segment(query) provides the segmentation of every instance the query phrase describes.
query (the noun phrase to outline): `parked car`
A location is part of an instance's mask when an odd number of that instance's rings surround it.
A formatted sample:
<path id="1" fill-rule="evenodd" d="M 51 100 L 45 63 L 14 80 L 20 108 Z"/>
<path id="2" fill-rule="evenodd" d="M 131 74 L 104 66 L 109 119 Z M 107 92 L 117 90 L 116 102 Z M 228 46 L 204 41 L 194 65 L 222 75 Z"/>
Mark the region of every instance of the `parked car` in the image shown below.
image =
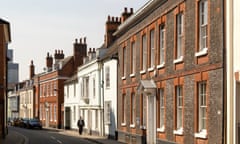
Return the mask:
<path id="1" fill-rule="evenodd" d="M 33 118 L 34 119 L 29 119 L 27 123 L 27 128 L 37 128 L 42 129 L 42 125 L 39 119 Z"/>
<path id="2" fill-rule="evenodd" d="M 20 126 L 21 120 L 22 122 L 21 118 L 15 118 L 13 122 L 13 126 Z"/>
<path id="3" fill-rule="evenodd" d="M 23 128 L 26 128 L 27 126 L 28 120 L 30 119 L 27 118 L 24 118 L 20 119 L 20 121 L 19 126 Z"/>

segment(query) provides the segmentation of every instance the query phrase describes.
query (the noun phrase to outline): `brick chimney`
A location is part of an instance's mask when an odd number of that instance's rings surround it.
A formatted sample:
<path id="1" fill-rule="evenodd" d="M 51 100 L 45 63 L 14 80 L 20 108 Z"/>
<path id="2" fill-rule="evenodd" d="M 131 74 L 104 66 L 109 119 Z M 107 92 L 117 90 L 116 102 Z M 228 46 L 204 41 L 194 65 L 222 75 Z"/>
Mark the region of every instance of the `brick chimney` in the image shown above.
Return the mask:
<path id="1" fill-rule="evenodd" d="M 33 60 L 31 60 L 30 69 L 30 79 L 32 79 L 34 77 L 35 73 L 35 67 L 33 63 Z"/>
<path id="2" fill-rule="evenodd" d="M 55 63 L 57 63 L 59 60 L 64 59 L 64 55 L 63 50 L 59 51 L 61 50 L 55 50 L 54 59 L 55 59 Z"/>
<path id="3" fill-rule="evenodd" d="M 130 8 L 130 12 L 129 13 L 127 9 L 125 6 L 124 11 L 122 14 L 121 19 L 121 23 L 122 23 L 133 14 L 133 8 Z"/>
<path id="4" fill-rule="evenodd" d="M 49 51 L 47 54 L 46 61 L 46 66 L 47 68 L 51 68 L 53 64 L 53 57 L 49 55 Z"/>
<path id="5" fill-rule="evenodd" d="M 115 36 L 114 38 L 113 34 L 117 29 L 118 27 L 121 23 L 121 18 L 117 17 L 111 17 L 109 15 L 105 26 L 106 31 L 105 36 L 105 46 L 107 47 L 115 40 Z"/>
<path id="6" fill-rule="evenodd" d="M 82 42 L 82 38 L 80 38 L 79 43 L 77 39 L 75 39 L 75 43 L 73 44 L 74 60 L 74 66 L 76 70 L 77 68 L 77 67 L 83 64 L 83 60 L 85 56 L 86 58 L 87 54 L 87 50 L 86 37 L 84 37 Z"/>

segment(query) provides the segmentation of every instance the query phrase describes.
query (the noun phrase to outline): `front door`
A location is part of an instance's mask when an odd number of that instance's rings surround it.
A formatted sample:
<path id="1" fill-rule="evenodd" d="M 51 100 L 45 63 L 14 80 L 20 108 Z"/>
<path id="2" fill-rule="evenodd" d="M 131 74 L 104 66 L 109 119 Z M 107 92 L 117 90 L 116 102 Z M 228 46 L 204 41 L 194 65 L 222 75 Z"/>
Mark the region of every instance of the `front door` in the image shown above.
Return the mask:
<path id="1" fill-rule="evenodd" d="M 49 127 L 49 108 L 46 108 L 46 119 L 45 126 L 48 127 Z"/>
<path id="2" fill-rule="evenodd" d="M 147 99 L 148 103 L 147 104 L 147 144 L 156 144 L 156 101 L 155 96 L 151 95 L 149 95 Z"/>

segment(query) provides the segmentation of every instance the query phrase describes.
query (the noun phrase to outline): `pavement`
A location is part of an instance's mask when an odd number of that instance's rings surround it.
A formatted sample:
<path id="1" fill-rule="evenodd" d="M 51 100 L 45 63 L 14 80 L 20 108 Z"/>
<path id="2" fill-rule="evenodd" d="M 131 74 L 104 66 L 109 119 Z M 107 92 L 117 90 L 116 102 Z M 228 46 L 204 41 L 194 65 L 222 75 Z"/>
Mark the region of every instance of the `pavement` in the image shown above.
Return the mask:
<path id="1" fill-rule="evenodd" d="M 6 139 L 0 139 L 0 144 L 28 144 L 28 139 L 23 135 L 15 131 L 9 130 L 8 129 L 8 133 L 5 138 Z"/>
<path id="2" fill-rule="evenodd" d="M 117 140 L 109 139 L 106 137 L 92 135 L 82 134 L 84 135 L 79 135 L 78 131 L 74 130 L 66 130 L 60 129 L 48 128 L 44 128 L 42 129 L 49 130 L 50 130 L 58 132 L 65 135 L 68 135 L 82 138 L 95 143 L 100 144 L 125 144 L 121 142 L 118 142 Z M 8 134 L 5 138 L 6 139 L 0 139 L 0 144 L 28 144 L 28 138 L 21 134 L 15 131 L 10 130 L 9 129 Z"/>
<path id="3" fill-rule="evenodd" d="M 125 144 L 123 143 L 113 139 L 109 139 L 106 137 L 93 135 L 89 135 L 84 133 L 81 135 L 80 136 L 77 130 L 66 130 L 62 129 L 46 128 L 42 128 L 44 129 L 53 130 L 57 131 L 62 134 L 72 136 L 79 137 L 95 143 L 100 144 Z"/>

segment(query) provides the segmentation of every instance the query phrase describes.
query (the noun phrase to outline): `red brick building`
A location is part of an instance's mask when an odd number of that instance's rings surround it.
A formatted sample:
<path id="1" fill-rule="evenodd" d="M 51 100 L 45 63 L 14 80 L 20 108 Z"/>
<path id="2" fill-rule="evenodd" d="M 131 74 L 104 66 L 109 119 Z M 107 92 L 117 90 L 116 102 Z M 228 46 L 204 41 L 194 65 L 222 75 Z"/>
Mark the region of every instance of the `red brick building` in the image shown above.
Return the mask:
<path id="1" fill-rule="evenodd" d="M 34 81 L 36 90 L 36 94 L 38 98 L 35 99 L 35 104 L 36 108 L 35 111 L 36 117 L 39 117 L 43 124 L 43 126 L 49 127 L 61 128 L 63 127 L 64 113 L 63 105 L 64 99 L 64 81 L 71 77 L 75 73 L 77 72 L 77 67 L 83 63 L 83 59 L 87 53 L 87 47 L 86 40 L 84 37 L 83 42 L 81 38 L 80 41 L 76 40 L 73 47 L 73 56 L 64 57 L 64 54 L 62 50 L 56 50 L 54 54 L 54 59 L 48 52 L 46 59 L 46 66 L 43 73 L 38 74 L 34 77 Z"/>
<path id="2" fill-rule="evenodd" d="M 198 0 L 180 0 L 176 1 L 160 0 L 151 0 L 118 27 L 118 29 L 114 34 L 118 43 L 119 65 L 119 72 L 118 85 L 119 89 L 118 98 L 118 140 L 128 143 L 151 143 L 171 144 L 175 143 L 184 144 L 204 144 L 223 143 L 223 138 L 224 124 L 223 120 L 224 114 L 223 108 L 224 88 L 224 40 L 223 35 L 224 31 L 223 26 L 224 16 L 223 9 L 224 1 Z"/>
<path id="3" fill-rule="evenodd" d="M 2 19 L 0 19 L 0 138 L 5 138 L 5 135 L 8 133 L 6 132 L 7 124 L 6 126 L 7 120 L 7 76 L 7 55 L 8 43 L 11 42 L 10 25 L 10 23 Z"/>

